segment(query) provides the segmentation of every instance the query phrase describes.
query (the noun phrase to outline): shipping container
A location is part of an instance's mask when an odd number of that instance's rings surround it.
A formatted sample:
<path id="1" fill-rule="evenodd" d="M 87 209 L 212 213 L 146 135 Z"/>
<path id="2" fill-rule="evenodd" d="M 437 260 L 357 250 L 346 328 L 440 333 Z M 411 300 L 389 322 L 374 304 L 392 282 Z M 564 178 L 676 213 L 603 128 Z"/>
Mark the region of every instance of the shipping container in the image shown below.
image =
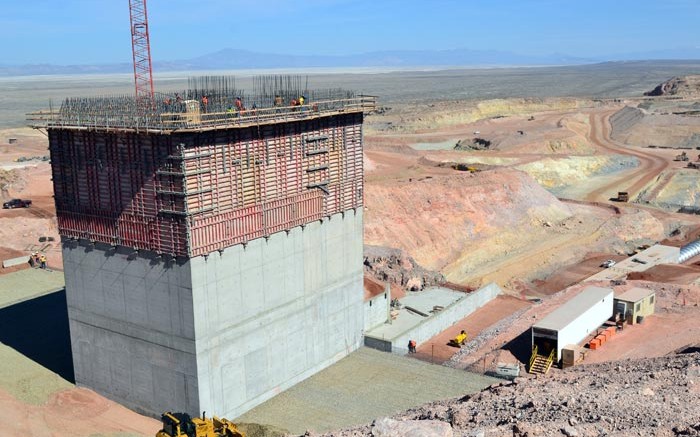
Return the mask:
<path id="1" fill-rule="evenodd" d="M 562 349 L 568 344 L 578 344 L 594 333 L 606 321 L 613 315 L 613 289 L 594 287 L 587 287 L 576 296 L 532 326 L 531 333 L 532 347 L 537 346 L 539 355 L 548 356 L 552 350 L 556 351 L 554 361 L 558 362 L 562 357 Z"/>

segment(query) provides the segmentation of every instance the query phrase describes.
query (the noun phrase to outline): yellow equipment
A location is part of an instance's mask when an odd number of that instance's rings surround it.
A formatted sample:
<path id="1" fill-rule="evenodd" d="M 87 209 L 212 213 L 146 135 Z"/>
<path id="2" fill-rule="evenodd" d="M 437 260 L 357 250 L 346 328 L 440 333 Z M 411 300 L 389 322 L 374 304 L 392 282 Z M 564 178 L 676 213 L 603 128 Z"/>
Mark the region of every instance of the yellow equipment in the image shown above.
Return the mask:
<path id="1" fill-rule="evenodd" d="M 237 429 L 236 425 L 226 419 L 220 419 L 214 415 L 210 420 L 203 415 L 201 419 L 197 417 L 193 418 L 184 413 L 176 413 L 166 412 L 162 416 L 163 429 L 156 434 L 156 437 L 245 437 L 244 433 Z"/>
<path id="2" fill-rule="evenodd" d="M 468 337 L 467 333 L 463 330 L 462 330 L 460 334 L 458 334 L 455 338 L 450 340 L 449 344 L 452 346 L 459 347 L 464 344 Z"/>

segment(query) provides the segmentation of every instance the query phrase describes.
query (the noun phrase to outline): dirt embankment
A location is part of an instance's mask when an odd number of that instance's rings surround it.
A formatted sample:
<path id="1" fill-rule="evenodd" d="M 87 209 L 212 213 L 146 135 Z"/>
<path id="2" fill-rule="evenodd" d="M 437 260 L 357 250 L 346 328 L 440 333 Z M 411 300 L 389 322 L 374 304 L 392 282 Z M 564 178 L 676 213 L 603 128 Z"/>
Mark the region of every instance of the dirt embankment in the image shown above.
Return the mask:
<path id="1" fill-rule="evenodd" d="M 539 235 L 533 229 L 541 228 L 544 223 L 555 224 L 571 215 L 569 208 L 537 184 L 523 172 L 507 169 L 499 169 L 472 174 L 458 173 L 419 180 L 401 180 L 366 185 L 365 244 L 397 247 L 407 251 L 422 265 L 429 269 L 441 271 L 451 280 L 451 275 L 459 279 L 460 266 L 452 264 L 465 254 L 473 253 L 478 242 L 489 239 L 502 244 L 505 238 L 515 238 L 508 245 L 522 244 Z"/>
<path id="2" fill-rule="evenodd" d="M 610 116 L 611 134 L 612 139 L 630 146 L 647 147 L 682 148 L 693 149 L 700 146 L 700 117 L 681 114 L 681 106 L 644 110 L 637 107 L 627 106 Z"/>
<path id="3" fill-rule="evenodd" d="M 426 104 L 404 105 L 397 105 L 381 117 L 375 118 L 370 117 L 368 121 L 368 132 L 387 131 L 401 133 L 419 132 L 425 130 L 433 130 L 452 126 L 463 125 L 486 119 L 494 119 L 511 116 L 528 116 L 533 113 L 574 110 L 586 106 L 590 106 L 590 101 L 567 98 L 537 99 L 515 98 L 511 99 L 498 99 L 478 101 L 440 102 Z"/>
<path id="4" fill-rule="evenodd" d="M 674 77 L 660 84 L 652 90 L 643 94 L 646 96 L 669 96 L 692 97 L 696 97 L 700 96 L 700 75 L 687 75 L 689 76 Z"/>

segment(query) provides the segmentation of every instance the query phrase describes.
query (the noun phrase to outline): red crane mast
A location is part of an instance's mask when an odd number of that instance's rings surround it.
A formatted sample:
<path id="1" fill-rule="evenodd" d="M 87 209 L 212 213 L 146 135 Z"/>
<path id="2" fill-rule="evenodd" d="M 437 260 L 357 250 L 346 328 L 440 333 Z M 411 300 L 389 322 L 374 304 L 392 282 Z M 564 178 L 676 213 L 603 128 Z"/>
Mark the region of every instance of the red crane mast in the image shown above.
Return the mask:
<path id="1" fill-rule="evenodd" d="M 154 99 L 154 90 L 152 72 L 152 68 L 147 13 L 146 0 L 129 0 L 131 27 L 132 45 L 135 87 L 135 94 L 138 102 L 151 105 Z"/>

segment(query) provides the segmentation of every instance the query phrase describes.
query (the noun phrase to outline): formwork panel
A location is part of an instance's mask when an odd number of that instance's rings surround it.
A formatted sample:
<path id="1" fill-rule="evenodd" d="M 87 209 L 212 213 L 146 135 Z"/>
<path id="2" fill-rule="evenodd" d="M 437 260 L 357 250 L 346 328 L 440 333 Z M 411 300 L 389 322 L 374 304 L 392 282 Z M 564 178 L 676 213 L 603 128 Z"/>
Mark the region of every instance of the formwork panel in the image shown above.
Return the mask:
<path id="1" fill-rule="evenodd" d="M 183 256 L 187 254 L 187 242 L 186 221 L 178 215 L 163 214 L 163 211 L 184 212 L 185 204 L 182 196 L 170 195 L 158 196 L 159 191 L 176 192 L 182 184 L 183 176 L 177 177 L 177 173 L 169 159 L 177 151 L 168 139 L 162 136 L 117 132 L 104 132 L 49 129 L 51 159 L 58 224 L 60 234 L 67 237 L 80 238 Z M 159 180 L 159 172 L 163 172 L 163 180 Z"/>
<path id="2" fill-rule="evenodd" d="M 184 156 L 193 158 L 185 160 L 187 210 L 190 214 L 190 255 L 195 256 L 318 220 L 362 205 L 362 148 L 361 113 L 298 121 L 294 121 L 258 127 L 218 131 L 213 135 L 181 138 L 176 141 L 186 144 Z"/>
<path id="3" fill-rule="evenodd" d="M 54 184 L 59 229 L 62 235 L 182 256 L 197 256 L 327 217 L 362 205 L 362 113 L 349 113 L 307 120 L 295 120 L 268 125 L 166 135 L 126 132 L 63 130 L 49 129 Z"/>

